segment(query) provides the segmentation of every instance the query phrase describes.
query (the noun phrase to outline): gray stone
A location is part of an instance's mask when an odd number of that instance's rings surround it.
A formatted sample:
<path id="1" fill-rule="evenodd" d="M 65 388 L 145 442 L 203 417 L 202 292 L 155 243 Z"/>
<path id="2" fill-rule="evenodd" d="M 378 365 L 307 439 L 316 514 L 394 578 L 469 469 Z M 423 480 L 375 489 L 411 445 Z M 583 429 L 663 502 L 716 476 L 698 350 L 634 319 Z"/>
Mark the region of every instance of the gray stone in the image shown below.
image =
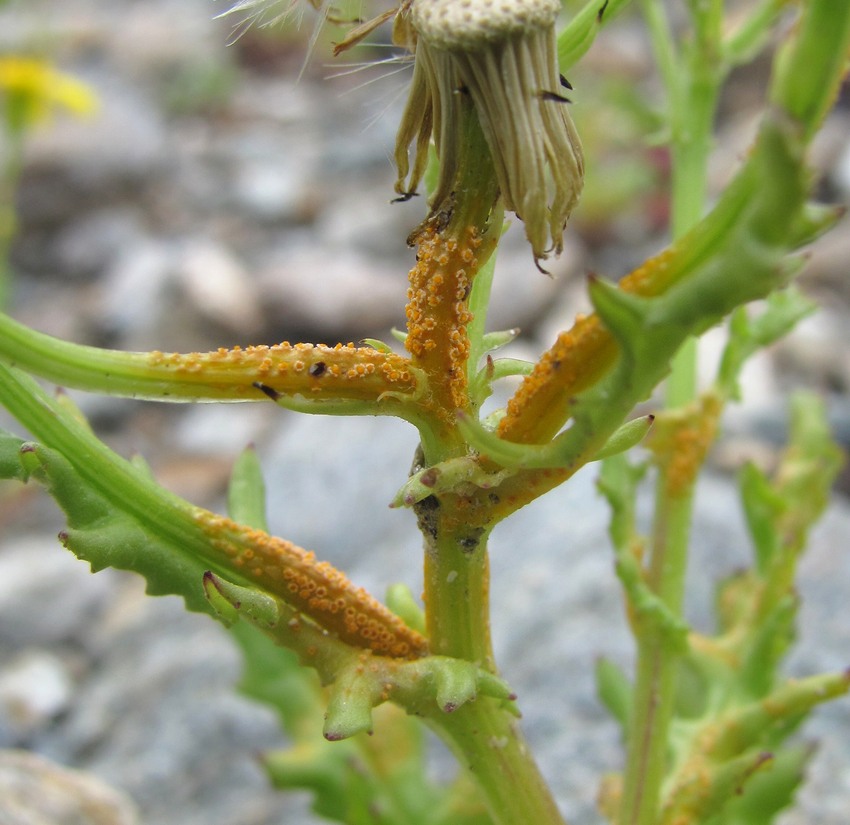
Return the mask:
<path id="1" fill-rule="evenodd" d="M 51 199 L 45 197 L 36 203 L 27 197 L 22 205 L 29 217 L 36 208 L 47 217 L 56 218 L 64 208 L 68 216 L 78 212 L 81 202 L 110 195 L 125 186 L 137 186 L 163 170 L 168 158 L 167 138 L 162 117 L 154 103 L 143 91 L 129 83 L 127 77 L 100 75 L 92 83 L 99 100 L 99 107 L 96 113 L 86 118 L 66 119 L 61 130 L 42 130 L 27 143 L 27 161 L 35 169 L 64 170 L 63 189 L 50 190 Z"/>
<path id="2" fill-rule="evenodd" d="M 120 336 L 120 347 L 127 349 L 143 349 L 142 341 L 149 340 L 162 321 L 162 307 L 170 303 L 169 288 L 173 292 L 175 285 L 175 271 L 178 254 L 174 244 L 157 238 L 146 237 L 124 249 L 105 274 L 98 309 L 98 319 L 103 328 Z"/>
<path id="3" fill-rule="evenodd" d="M 73 680 L 65 663 L 56 655 L 35 649 L 27 649 L 5 662 L 0 672 L 0 715 L 11 729 L 9 738 L 20 741 L 26 738 L 27 733 L 55 718 L 69 706 L 73 691 Z"/>
<path id="4" fill-rule="evenodd" d="M 87 575 L 88 566 L 78 562 L 69 554 L 61 551 L 55 535 L 63 524 L 60 516 L 53 512 L 53 534 L 3 536 L 3 551 L 0 555 L 0 615 L 2 631 L 0 647 L 8 658 L 10 651 L 23 650 L 30 646 L 39 646 L 47 650 L 67 644 L 84 636 L 93 618 L 108 600 L 115 580 L 112 572 L 94 577 Z"/>
<path id="5" fill-rule="evenodd" d="M 96 210 L 85 214 L 62 230 L 55 242 L 55 254 L 64 275 L 85 280 L 99 276 L 128 248 L 135 246 L 146 234 L 138 208 L 127 207 L 122 209 Z"/>
<path id="6" fill-rule="evenodd" d="M 137 825 L 140 821 L 135 807 L 129 798 L 89 774 L 66 769 L 34 754 L 23 751 L 0 751 L 0 820 L 5 825 Z"/>
<path id="7" fill-rule="evenodd" d="M 206 239 L 196 239 L 184 244 L 176 264 L 175 278 L 191 303 L 203 317 L 232 332 L 244 334 L 245 330 L 257 329 L 261 326 L 262 314 L 258 297 L 244 265 L 222 244 Z"/>
<path id="8" fill-rule="evenodd" d="M 402 322 L 407 282 L 404 271 L 376 263 L 352 251 L 307 243 L 295 248 L 290 246 L 272 251 L 256 273 L 258 291 L 265 296 L 268 313 L 282 329 L 291 330 L 293 335 L 329 343 L 369 336 Z"/>

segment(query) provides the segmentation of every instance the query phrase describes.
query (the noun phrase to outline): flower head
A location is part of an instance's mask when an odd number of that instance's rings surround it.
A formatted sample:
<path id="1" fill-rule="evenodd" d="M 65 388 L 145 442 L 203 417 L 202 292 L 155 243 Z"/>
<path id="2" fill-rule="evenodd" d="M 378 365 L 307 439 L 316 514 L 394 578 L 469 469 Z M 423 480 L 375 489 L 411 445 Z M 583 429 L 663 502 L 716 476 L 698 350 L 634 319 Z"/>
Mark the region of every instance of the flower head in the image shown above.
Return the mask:
<path id="1" fill-rule="evenodd" d="M 89 115 L 97 109 L 97 99 L 93 91 L 85 84 L 65 74 L 58 72 L 42 59 L 14 56 L 2 56 L 0 60 L 0 103 L 4 104 L 7 126 L 17 131 L 47 119 L 54 109 L 62 109 L 77 115 Z"/>
<path id="2" fill-rule="evenodd" d="M 583 181 L 583 157 L 580 142 L 567 108 L 556 61 L 555 21 L 561 6 L 560 0 L 414 0 L 399 16 L 399 26 L 415 56 L 414 77 L 405 113 L 397 136 L 395 157 L 398 170 L 397 191 L 402 195 L 413 194 L 421 179 L 427 162 L 428 146 L 432 133 L 440 161 L 440 179 L 431 200 L 431 208 L 437 210 L 452 191 L 457 170 L 457 149 L 460 140 L 462 95 L 469 95 L 490 150 L 505 205 L 522 219 L 536 260 L 545 259 L 550 251 L 561 252 L 564 226 L 581 190 Z M 415 143 L 412 168 L 407 154 L 411 143 Z"/>

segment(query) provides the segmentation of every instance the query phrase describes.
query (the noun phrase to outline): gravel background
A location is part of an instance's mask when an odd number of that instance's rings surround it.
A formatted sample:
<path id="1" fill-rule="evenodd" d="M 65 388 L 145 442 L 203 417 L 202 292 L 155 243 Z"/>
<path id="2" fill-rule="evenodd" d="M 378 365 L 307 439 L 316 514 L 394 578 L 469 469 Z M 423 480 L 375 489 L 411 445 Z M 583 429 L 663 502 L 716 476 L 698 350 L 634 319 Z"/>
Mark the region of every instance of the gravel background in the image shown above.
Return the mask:
<path id="1" fill-rule="evenodd" d="M 407 272 L 413 256 L 403 239 L 424 214 L 422 202 L 392 206 L 392 143 L 409 70 L 343 74 L 327 60 L 329 35 L 323 34 L 299 82 L 305 35 L 250 32 L 229 46 L 231 23 L 212 19 L 222 7 L 203 0 L 17 0 L 0 10 L 0 52 L 35 49 L 91 83 L 101 101 L 97 116 L 79 122 L 60 116 L 31 139 L 20 194 L 12 315 L 36 328 L 77 342 L 129 349 L 187 350 L 300 338 L 331 341 L 383 336 L 402 321 Z M 233 693 L 240 662 L 224 631 L 204 617 L 186 615 L 177 599 L 147 599 L 137 578 L 109 571 L 95 575 L 56 545 L 61 517 L 37 490 L 0 485 L 0 748 L 24 749 L 100 778 L 132 798 L 139 822 L 160 825 L 312 824 L 307 799 L 270 791 L 253 754 L 284 743 L 271 713 Z M 229 466 L 247 442 L 256 444 L 267 472 L 272 529 L 333 561 L 377 594 L 397 580 L 421 589 L 419 544 L 410 514 L 385 507 L 405 477 L 416 442 L 412 429 L 393 420 L 302 418 L 269 405 L 175 407 L 73 394 L 105 439 L 122 453 L 141 452 L 165 485 L 199 504 L 220 509 Z M 497 529 L 493 540 L 494 640 L 505 675 L 518 692 L 529 737 L 571 823 L 598 823 L 594 802 L 599 776 L 619 766 L 618 732 L 593 697 L 592 662 L 601 654 L 627 664 L 631 656 L 606 535 L 607 515 L 590 469 Z M 572 79 L 590 166 L 588 187 L 550 281 L 537 273 L 519 232 L 512 231 L 499 257 L 492 327 L 523 327 L 514 355 L 534 357 L 585 303 L 582 274 L 591 271 L 618 277 L 664 243 L 666 160 L 658 149 L 639 149 L 655 92 L 643 37 L 626 19 L 607 33 Z M 707 628 L 712 581 L 746 562 L 746 543 L 730 470 L 745 456 L 770 461 L 785 433 L 784 392 L 802 384 L 824 392 L 839 439 L 850 443 L 849 234 L 847 222 L 814 247 L 803 282 L 825 309 L 747 371 L 745 404 L 732 411 L 701 492 L 689 594 L 693 621 Z M 850 661 L 850 623 L 845 612 L 850 583 L 850 512 L 841 486 L 803 565 L 800 645 L 787 667 L 795 675 L 846 667 Z M 805 732 L 821 744 L 798 812 L 784 816 L 782 825 L 845 825 L 850 807 L 850 706 L 844 700 L 819 710 Z M 758 63 L 735 77 L 723 102 L 711 183 L 722 186 L 751 137 L 766 67 Z M 824 198 L 850 204 L 850 107 L 843 100 L 812 152 Z M 34 818 L 15 819 L 12 805 L 0 802 L 0 825 L 38 825 Z M 628 95 L 630 114 L 605 102 Z M 377 47 L 362 59 L 376 60 L 387 53 Z M 720 344 L 710 333 L 706 359 Z"/>

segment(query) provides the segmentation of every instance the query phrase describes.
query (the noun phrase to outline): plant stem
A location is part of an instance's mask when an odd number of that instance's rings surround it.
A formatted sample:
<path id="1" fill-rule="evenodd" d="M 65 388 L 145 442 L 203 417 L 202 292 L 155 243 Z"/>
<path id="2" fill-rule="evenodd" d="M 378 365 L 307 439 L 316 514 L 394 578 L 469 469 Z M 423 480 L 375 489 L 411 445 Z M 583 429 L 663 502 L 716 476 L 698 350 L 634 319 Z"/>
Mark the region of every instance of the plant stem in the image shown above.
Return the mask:
<path id="1" fill-rule="evenodd" d="M 488 261 L 501 236 L 502 218 L 498 187 L 488 146 L 471 103 L 462 103 L 460 110 L 463 121 L 456 147 L 458 171 L 449 195 L 440 203 L 432 203 L 430 215 L 412 235 L 409 243 L 417 243 L 417 262 L 409 275 L 406 346 L 413 365 L 426 378 L 427 418 L 434 438 L 421 441 L 425 460 L 428 466 L 466 453 L 467 447 L 457 428 L 456 415 L 458 410 L 468 410 L 471 404 L 469 393 L 469 357 L 475 347 L 470 341 L 468 324 L 476 336 L 483 334 L 483 319 L 476 325 L 469 307 L 469 299 L 478 274 Z M 484 284 L 485 297 L 490 286 Z"/>
<path id="2" fill-rule="evenodd" d="M 435 440 L 423 446 L 425 466 L 466 454 L 469 449 L 457 426 L 457 411 L 471 409 L 468 379 L 482 353 L 486 302 L 491 272 L 482 272 L 501 235 L 502 211 L 490 151 L 471 103 L 463 103 L 456 178 L 446 203 L 432 203 L 432 214 L 418 233 L 417 266 L 411 271 L 407 346 L 413 365 L 426 375 Z M 462 659 L 496 672 L 490 637 L 488 533 L 487 525 L 490 503 L 480 503 L 471 495 L 452 493 L 429 496 L 414 507 L 424 539 L 424 594 L 427 633 L 432 653 Z M 494 822 L 504 825 L 562 825 L 563 819 L 522 735 L 511 707 L 483 696 L 449 714 L 438 712 L 429 719 L 479 784 Z"/>
<path id="3" fill-rule="evenodd" d="M 478 782 L 494 820 L 501 825 L 562 825 L 563 821 L 551 793 L 532 756 L 516 718 L 504 704 L 480 697 L 476 702 L 466 704 L 450 715 L 443 714 L 431 720 L 464 766 L 468 767 Z M 438 534 L 426 544 L 425 586 L 429 641 L 433 652 L 474 661 L 491 670 L 495 670 L 489 631 L 489 566 L 485 539 L 475 542 L 462 528 L 442 529 L 448 520 L 437 518 L 432 524 Z"/>
<path id="4" fill-rule="evenodd" d="M 0 171 L 0 311 L 4 311 L 10 303 L 12 289 L 12 272 L 9 258 L 13 241 L 17 227 L 17 216 L 15 206 L 15 193 L 23 165 L 23 135 L 20 129 L 6 128 L 6 156 Z"/>
<path id="5" fill-rule="evenodd" d="M 712 128 L 723 69 L 719 59 L 721 4 L 714 2 L 693 7 L 694 41 L 683 55 L 677 54 L 660 4 L 649 0 L 644 5 L 660 69 L 667 88 L 670 109 L 672 174 L 671 228 L 674 241 L 682 236 L 701 218 L 706 198 L 707 163 L 711 145 Z M 634 718 L 629 741 L 619 825 L 654 825 L 658 819 L 662 785 L 667 769 L 670 721 L 673 715 L 678 657 L 663 629 L 649 623 L 637 635 L 637 662 L 634 695 Z M 672 490 L 668 463 L 660 463 L 646 583 L 676 618 L 680 617 L 686 573 L 696 467 L 687 485 Z M 666 390 L 666 409 L 680 409 L 696 398 L 697 339 L 687 340 L 674 359 Z"/>
<path id="6" fill-rule="evenodd" d="M 433 653 L 464 659 L 478 663 L 491 671 L 495 670 L 491 645 L 489 621 L 489 560 L 485 541 L 476 541 L 474 537 L 450 532 L 436 526 L 437 536 L 431 541 L 426 541 L 424 567 L 426 611 L 428 635 Z M 436 518 L 435 525 L 440 525 L 442 519 Z"/>
<path id="7" fill-rule="evenodd" d="M 456 425 L 456 410 L 469 407 L 467 373 L 469 353 L 478 347 L 469 344 L 467 325 L 471 323 L 476 339 L 483 335 L 482 318 L 477 326 L 468 310 L 469 289 L 491 253 L 476 255 L 479 250 L 496 248 L 501 228 L 501 209 L 495 209 L 496 226 L 490 221 L 499 196 L 490 152 L 471 103 L 460 106 L 463 119 L 462 139 L 457 147 L 459 170 L 450 207 L 433 203 L 435 211 L 421 229 L 417 266 L 410 272 L 412 302 L 408 305 L 408 346 L 414 364 L 428 376 L 436 431 L 442 437 L 424 456 L 428 465 L 467 451 Z M 424 542 L 424 593 L 427 627 L 433 653 L 467 659 L 494 670 L 489 629 L 489 567 L 484 530 L 463 530 L 464 519 L 456 510 L 463 497 L 431 495 L 415 507 Z M 444 210 L 450 214 L 449 220 L 428 238 L 428 227 Z M 488 234 L 489 240 L 475 248 L 471 241 Z M 467 290 L 465 298 L 458 302 L 458 290 Z M 426 301 L 415 296 L 431 296 Z"/>
<path id="8" fill-rule="evenodd" d="M 450 716 L 451 725 L 440 724 L 438 731 L 462 764 L 475 776 L 488 805 L 493 822 L 503 825 L 565 825 L 559 812 L 549 789 L 530 754 L 530 750 L 515 718 L 495 700 L 482 698 L 463 706 Z"/>
<path id="9" fill-rule="evenodd" d="M 650 627 L 638 635 L 638 659 L 634 698 L 634 715 L 625 777 L 621 825 L 653 825 L 657 820 L 661 786 L 667 769 L 668 733 L 673 708 L 678 660 L 663 630 Z M 690 486 L 681 497 L 671 498 L 667 492 L 657 491 L 648 585 L 676 616 L 680 615 L 687 560 L 687 549 L 691 519 L 692 489 Z M 659 488 L 666 479 L 660 478 Z"/>

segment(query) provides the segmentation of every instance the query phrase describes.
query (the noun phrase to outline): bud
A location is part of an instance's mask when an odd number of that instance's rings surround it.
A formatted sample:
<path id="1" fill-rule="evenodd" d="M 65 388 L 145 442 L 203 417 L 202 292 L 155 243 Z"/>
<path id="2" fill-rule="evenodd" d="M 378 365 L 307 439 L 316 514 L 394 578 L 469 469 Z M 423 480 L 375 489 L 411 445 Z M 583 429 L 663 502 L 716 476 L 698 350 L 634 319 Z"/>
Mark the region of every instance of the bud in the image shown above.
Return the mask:
<path id="1" fill-rule="evenodd" d="M 452 192 L 457 171 L 463 97 L 469 95 L 488 144 L 505 205 L 522 219 L 536 260 L 545 259 L 549 252 L 561 253 L 564 227 L 581 191 L 583 180 L 583 157 L 579 138 L 567 108 L 568 100 L 560 93 L 561 80 L 557 69 L 555 21 L 561 6 L 560 0 L 415 0 L 397 17 L 397 39 L 401 31 L 415 55 L 414 77 L 407 105 L 398 133 L 395 154 L 398 171 L 396 190 L 402 197 L 413 194 L 426 168 L 429 139 L 433 135 L 440 162 L 440 180 L 429 204 L 436 211 Z M 409 145 L 416 141 L 412 170 L 408 158 Z"/>

